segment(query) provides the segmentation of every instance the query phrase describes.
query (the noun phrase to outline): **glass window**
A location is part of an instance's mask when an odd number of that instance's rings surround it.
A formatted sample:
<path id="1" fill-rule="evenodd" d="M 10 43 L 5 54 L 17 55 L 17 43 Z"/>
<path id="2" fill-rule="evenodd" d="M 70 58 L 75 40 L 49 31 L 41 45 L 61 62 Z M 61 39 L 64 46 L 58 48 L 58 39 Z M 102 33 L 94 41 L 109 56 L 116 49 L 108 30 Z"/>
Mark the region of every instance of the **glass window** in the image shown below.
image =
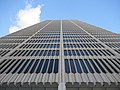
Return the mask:
<path id="1" fill-rule="evenodd" d="M 25 64 L 24 64 L 18 73 L 21 73 L 27 65 L 29 61 L 29 60 L 30 59 L 26 60 Z"/>
<path id="2" fill-rule="evenodd" d="M 76 56 L 76 54 L 74 50 L 72 50 L 73 57 L 74 56 Z"/>
<path id="3" fill-rule="evenodd" d="M 47 57 L 48 56 L 52 55 L 51 54 L 51 49 L 50 51 L 49 49 Z"/>
<path id="4" fill-rule="evenodd" d="M 71 56 L 72 56 L 71 50 L 68 50 L 68 55 Z"/>
<path id="5" fill-rule="evenodd" d="M 40 73 L 41 69 L 43 65 L 44 59 L 41 59 L 37 69 L 36 72 L 36 73 Z"/>
<path id="6" fill-rule="evenodd" d="M 42 73 L 46 73 L 46 72 L 48 65 L 49 59 L 46 59 L 44 65 L 43 70 L 42 68 Z"/>
<path id="7" fill-rule="evenodd" d="M 54 59 L 51 59 L 50 62 L 48 70 L 48 73 L 52 73 L 53 67 Z"/>
<path id="8" fill-rule="evenodd" d="M 88 52 L 85 50 L 83 50 L 85 54 L 85 55 L 89 56 Z"/>
<path id="9" fill-rule="evenodd" d="M 117 73 L 119 72 L 108 62 L 105 58 L 104 61 L 106 61 L 107 64 Z"/>
<path id="10" fill-rule="evenodd" d="M 59 50 L 56 50 L 56 56 L 59 56 Z"/>
<path id="11" fill-rule="evenodd" d="M 46 55 L 48 51 L 46 49 L 43 54 L 43 56 L 47 56 Z"/>
<path id="12" fill-rule="evenodd" d="M 25 60 L 20 60 L 21 62 L 19 64 L 12 73 L 12 74 L 15 73 Z"/>
<path id="13" fill-rule="evenodd" d="M 52 50 L 52 56 L 55 56 L 55 50 Z"/>
<path id="14" fill-rule="evenodd" d="M 101 73 L 100 72 L 95 64 L 92 59 L 89 59 L 90 62 L 94 68 L 97 73 Z"/>
<path id="15" fill-rule="evenodd" d="M 94 60 L 100 68 L 104 74 L 105 72 L 106 74 L 106 72 L 99 62 L 97 61 L 99 60 L 94 59 Z"/>
<path id="16" fill-rule="evenodd" d="M 36 56 L 38 56 L 40 51 L 41 50 L 38 50 L 35 55 Z"/>
<path id="17" fill-rule="evenodd" d="M 34 50 L 31 55 L 31 56 L 35 56 L 34 55 L 36 51 L 37 50 Z"/>
<path id="18" fill-rule="evenodd" d="M 88 68 L 91 73 L 95 73 L 94 72 L 87 59 L 84 59 L 85 62 Z"/>
<path id="19" fill-rule="evenodd" d="M 31 73 L 33 73 L 36 68 L 39 61 L 39 59 L 37 59 L 34 64 L 30 72 Z"/>
<path id="20" fill-rule="evenodd" d="M 58 73 L 58 69 L 59 61 L 58 59 L 55 59 L 54 71 L 54 73 Z"/>
<path id="21" fill-rule="evenodd" d="M 80 54 L 78 50 L 76 50 L 76 53 L 79 57 L 80 55 Z"/>
<path id="22" fill-rule="evenodd" d="M 31 61 L 26 69 L 24 73 L 27 73 L 31 67 L 34 61 L 34 59 L 32 60 Z"/>
<path id="23" fill-rule="evenodd" d="M 67 50 L 64 50 L 64 55 L 67 56 Z"/>
<path id="24" fill-rule="evenodd" d="M 73 60 L 75 61 L 75 63 L 78 73 L 82 73 L 82 72 L 81 68 L 77 59 Z"/>
<path id="25" fill-rule="evenodd" d="M 81 55 L 84 56 L 84 54 L 82 50 L 79 50 Z"/>
<path id="26" fill-rule="evenodd" d="M 38 55 L 41 56 L 42 56 L 44 50 L 41 50 L 40 54 Z"/>
<path id="27" fill-rule="evenodd" d="M 73 59 L 70 59 L 70 64 L 72 73 L 76 73 L 75 67 L 74 64 Z"/>
<path id="28" fill-rule="evenodd" d="M 66 73 L 70 73 L 69 62 L 68 64 L 68 59 L 65 59 L 65 71 Z"/>
<path id="29" fill-rule="evenodd" d="M 84 72 L 87 73 L 88 73 L 87 69 L 82 59 L 79 59 L 80 62 Z"/>

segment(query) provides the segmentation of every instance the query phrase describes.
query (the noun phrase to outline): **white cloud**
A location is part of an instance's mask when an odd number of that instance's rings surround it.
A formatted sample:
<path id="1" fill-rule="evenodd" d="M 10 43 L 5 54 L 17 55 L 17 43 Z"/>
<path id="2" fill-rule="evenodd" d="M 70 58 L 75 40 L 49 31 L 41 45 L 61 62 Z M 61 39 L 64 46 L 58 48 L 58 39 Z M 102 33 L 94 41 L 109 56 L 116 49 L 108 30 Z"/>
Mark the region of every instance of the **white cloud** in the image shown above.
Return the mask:
<path id="1" fill-rule="evenodd" d="M 18 10 L 20 11 L 16 14 L 16 18 L 15 25 L 11 25 L 9 29 L 9 32 L 12 33 L 24 28 L 32 25 L 40 22 L 41 8 L 41 6 L 39 5 L 35 7 L 31 6 L 33 5 L 29 3 L 27 3 L 24 9 Z"/>

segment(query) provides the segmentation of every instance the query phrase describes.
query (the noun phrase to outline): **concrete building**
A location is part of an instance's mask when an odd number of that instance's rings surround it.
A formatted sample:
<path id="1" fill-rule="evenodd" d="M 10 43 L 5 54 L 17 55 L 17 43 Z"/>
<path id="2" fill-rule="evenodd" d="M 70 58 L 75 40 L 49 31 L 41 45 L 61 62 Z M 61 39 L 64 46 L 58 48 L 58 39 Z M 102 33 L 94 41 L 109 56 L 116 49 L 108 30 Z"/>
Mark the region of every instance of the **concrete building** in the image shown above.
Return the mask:
<path id="1" fill-rule="evenodd" d="M 0 90 L 120 90 L 120 35 L 92 25 L 80 21 L 74 20 L 47 20 L 42 22 L 24 29 L 8 35 L 0 38 Z"/>

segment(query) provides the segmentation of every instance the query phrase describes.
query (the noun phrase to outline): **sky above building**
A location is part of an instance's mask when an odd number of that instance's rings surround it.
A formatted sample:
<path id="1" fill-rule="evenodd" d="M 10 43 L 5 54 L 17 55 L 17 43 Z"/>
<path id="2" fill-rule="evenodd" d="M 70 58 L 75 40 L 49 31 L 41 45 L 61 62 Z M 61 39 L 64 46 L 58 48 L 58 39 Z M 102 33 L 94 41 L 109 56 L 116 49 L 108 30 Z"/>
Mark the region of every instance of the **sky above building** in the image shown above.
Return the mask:
<path id="1" fill-rule="evenodd" d="M 0 17 L 0 36 L 3 36 L 29 26 L 42 21 L 47 20 L 57 20 L 61 19 L 74 20 L 80 20 L 96 26 L 106 29 L 113 32 L 120 33 L 120 0 L 1 0 L 0 5 L 0 12 L 1 10 Z"/>

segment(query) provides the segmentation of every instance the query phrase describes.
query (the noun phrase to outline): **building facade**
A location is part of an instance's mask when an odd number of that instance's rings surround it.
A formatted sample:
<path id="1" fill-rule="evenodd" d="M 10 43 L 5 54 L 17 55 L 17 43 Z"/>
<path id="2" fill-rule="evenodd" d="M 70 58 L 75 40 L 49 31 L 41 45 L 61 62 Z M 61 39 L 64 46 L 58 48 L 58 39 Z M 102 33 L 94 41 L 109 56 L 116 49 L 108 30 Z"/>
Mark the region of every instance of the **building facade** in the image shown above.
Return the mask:
<path id="1" fill-rule="evenodd" d="M 120 90 L 120 35 L 98 27 L 76 20 L 47 20 L 42 22 L 8 35 L 0 38 L 0 90 Z"/>

